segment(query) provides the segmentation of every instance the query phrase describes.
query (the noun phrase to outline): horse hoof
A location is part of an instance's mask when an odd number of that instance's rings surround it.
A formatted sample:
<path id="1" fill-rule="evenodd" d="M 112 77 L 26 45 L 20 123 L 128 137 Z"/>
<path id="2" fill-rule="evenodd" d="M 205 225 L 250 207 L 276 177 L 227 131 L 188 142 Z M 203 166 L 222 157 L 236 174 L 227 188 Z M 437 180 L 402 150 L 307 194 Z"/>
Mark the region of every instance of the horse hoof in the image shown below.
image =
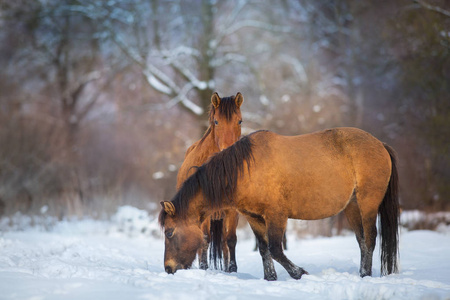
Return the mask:
<path id="1" fill-rule="evenodd" d="M 270 281 L 276 281 L 277 279 L 277 275 L 275 272 L 274 274 L 270 274 L 266 276 L 265 274 L 264 278 L 265 280 Z"/>
<path id="2" fill-rule="evenodd" d="M 208 264 L 206 263 L 207 264 L 204 263 L 200 263 L 199 268 L 203 270 L 207 270 L 208 268 Z"/>
<path id="3" fill-rule="evenodd" d="M 229 267 L 227 271 L 230 273 L 235 272 L 237 272 L 237 265 L 234 263 L 230 263 Z"/>
<path id="4" fill-rule="evenodd" d="M 302 279 L 300 278 L 304 275 L 309 275 L 309 273 L 305 270 L 303 268 L 299 268 L 299 270 L 292 274 L 291 273 L 291 277 L 297 280 Z"/>
<path id="5" fill-rule="evenodd" d="M 361 272 L 360 277 L 363 278 L 367 276 L 371 277 L 372 275 L 369 273 L 362 273 Z"/>

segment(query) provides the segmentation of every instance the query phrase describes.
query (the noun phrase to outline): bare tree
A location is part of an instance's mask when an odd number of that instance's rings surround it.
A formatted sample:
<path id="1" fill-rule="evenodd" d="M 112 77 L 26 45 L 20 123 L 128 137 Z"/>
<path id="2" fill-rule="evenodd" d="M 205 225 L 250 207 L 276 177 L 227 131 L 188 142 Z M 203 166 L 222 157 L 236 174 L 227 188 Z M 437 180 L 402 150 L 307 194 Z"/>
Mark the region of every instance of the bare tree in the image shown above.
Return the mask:
<path id="1" fill-rule="evenodd" d="M 275 33 L 286 32 L 288 28 L 270 22 L 246 12 L 246 8 L 250 7 L 250 1 L 218 2 L 208 0 L 198 1 L 174 1 L 170 2 L 154 0 L 150 1 L 137 1 L 132 4 L 118 2 L 112 7 L 100 4 L 86 14 L 93 19 L 101 20 L 105 34 L 112 40 L 131 61 L 139 67 L 149 86 L 159 93 L 165 101 L 157 101 L 149 106 L 153 109 L 166 109 L 178 105 L 200 120 L 205 122 L 210 97 L 214 90 L 219 88 L 217 74 L 223 77 L 238 76 L 230 72 L 231 66 L 237 66 L 237 70 L 243 70 L 239 65 L 248 65 L 249 57 L 242 54 L 244 45 L 237 43 L 238 36 L 242 31 L 250 29 Z M 102 18 L 102 11 L 107 12 L 108 18 Z M 223 73 L 222 69 L 228 67 L 228 73 Z"/>

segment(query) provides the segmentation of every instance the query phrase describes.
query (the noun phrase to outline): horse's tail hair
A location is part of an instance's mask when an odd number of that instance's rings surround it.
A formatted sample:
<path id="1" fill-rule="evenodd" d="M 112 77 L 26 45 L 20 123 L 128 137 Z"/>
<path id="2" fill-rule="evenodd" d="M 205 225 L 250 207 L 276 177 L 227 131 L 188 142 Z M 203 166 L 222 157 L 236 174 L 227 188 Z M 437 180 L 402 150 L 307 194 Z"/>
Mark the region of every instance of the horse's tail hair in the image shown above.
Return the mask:
<path id="1" fill-rule="evenodd" d="M 210 265 L 213 265 L 215 269 L 222 269 L 222 248 L 223 226 L 223 219 L 214 219 L 212 218 L 210 222 L 210 236 L 211 236 L 209 253 Z"/>
<path id="2" fill-rule="evenodd" d="M 399 258 L 398 243 L 399 239 L 398 228 L 400 214 L 398 194 L 398 182 L 397 161 L 395 152 L 393 148 L 386 144 L 384 144 L 385 149 L 387 150 L 390 156 L 392 165 L 390 180 L 383 200 L 378 210 L 379 220 L 379 228 L 381 239 L 381 274 L 385 275 L 398 272 L 398 256 Z"/>

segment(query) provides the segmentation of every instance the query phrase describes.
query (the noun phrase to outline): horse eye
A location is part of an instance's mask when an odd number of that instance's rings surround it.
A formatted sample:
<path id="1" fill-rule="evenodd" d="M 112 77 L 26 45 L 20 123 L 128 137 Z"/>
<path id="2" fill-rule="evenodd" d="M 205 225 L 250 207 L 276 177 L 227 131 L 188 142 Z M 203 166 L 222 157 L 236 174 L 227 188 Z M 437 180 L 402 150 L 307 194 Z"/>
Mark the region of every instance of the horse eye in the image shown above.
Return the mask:
<path id="1" fill-rule="evenodd" d="M 239 120 L 238 124 L 241 125 L 242 124 L 242 120 Z"/>
<path id="2" fill-rule="evenodd" d="M 218 121 L 216 120 L 214 120 L 215 125 L 218 125 Z"/>
<path id="3" fill-rule="evenodd" d="M 170 239 L 171 237 L 172 239 L 174 230 L 173 229 L 171 230 L 167 230 L 165 233 L 166 237 Z"/>

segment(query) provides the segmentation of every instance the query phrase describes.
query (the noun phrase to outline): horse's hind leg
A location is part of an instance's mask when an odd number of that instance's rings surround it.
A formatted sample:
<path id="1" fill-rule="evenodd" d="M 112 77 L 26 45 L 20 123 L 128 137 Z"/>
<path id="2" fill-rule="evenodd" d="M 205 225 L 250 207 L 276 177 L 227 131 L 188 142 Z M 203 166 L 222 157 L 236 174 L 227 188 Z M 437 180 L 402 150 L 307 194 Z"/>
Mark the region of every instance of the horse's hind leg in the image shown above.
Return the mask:
<path id="1" fill-rule="evenodd" d="M 376 241 L 376 215 L 371 214 L 363 214 L 359 207 L 354 195 L 353 198 L 345 209 L 344 211 L 350 225 L 355 233 L 360 249 L 361 255 L 360 268 L 359 272 L 361 277 L 370 276 L 372 275 L 372 259 Z M 363 219 L 362 214 L 364 217 Z"/>
<path id="2" fill-rule="evenodd" d="M 237 272 L 236 253 L 235 254 L 236 245 L 237 241 L 236 230 L 238 223 L 238 213 L 235 211 L 228 211 L 226 217 L 225 227 L 227 231 L 226 238 L 226 244 L 228 248 L 229 252 L 229 259 L 228 272 Z"/>
<path id="3" fill-rule="evenodd" d="M 266 234 L 266 226 L 265 221 L 263 217 L 251 214 L 253 215 L 246 215 L 247 220 L 254 233 L 257 240 L 259 251 L 262 258 L 264 271 L 264 279 L 269 281 L 273 281 L 277 280 L 277 275 L 269 249 Z"/>
<path id="4" fill-rule="evenodd" d="M 363 277 L 368 276 L 372 276 L 372 264 L 373 254 L 375 247 L 376 243 L 377 231 L 376 227 L 377 211 L 366 211 L 361 208 L 362 222 L 364 233 L 364 241 L 365 246 L 363 255 L 361 261 L 361 265 L 360 276 Z"/>
<path id="5" fill-rule="evenodd" d="M 284 255 L 282 245 L 287 219 L 284 222 L 268 223 L 268 231 L 269 247 L 271 255 L 275 260 L 283 266 L 292 278 L 296 279 L 300 279 L 304 274 L 308 274 L 303 268 L 299 267 L 293 263 Z"/>

